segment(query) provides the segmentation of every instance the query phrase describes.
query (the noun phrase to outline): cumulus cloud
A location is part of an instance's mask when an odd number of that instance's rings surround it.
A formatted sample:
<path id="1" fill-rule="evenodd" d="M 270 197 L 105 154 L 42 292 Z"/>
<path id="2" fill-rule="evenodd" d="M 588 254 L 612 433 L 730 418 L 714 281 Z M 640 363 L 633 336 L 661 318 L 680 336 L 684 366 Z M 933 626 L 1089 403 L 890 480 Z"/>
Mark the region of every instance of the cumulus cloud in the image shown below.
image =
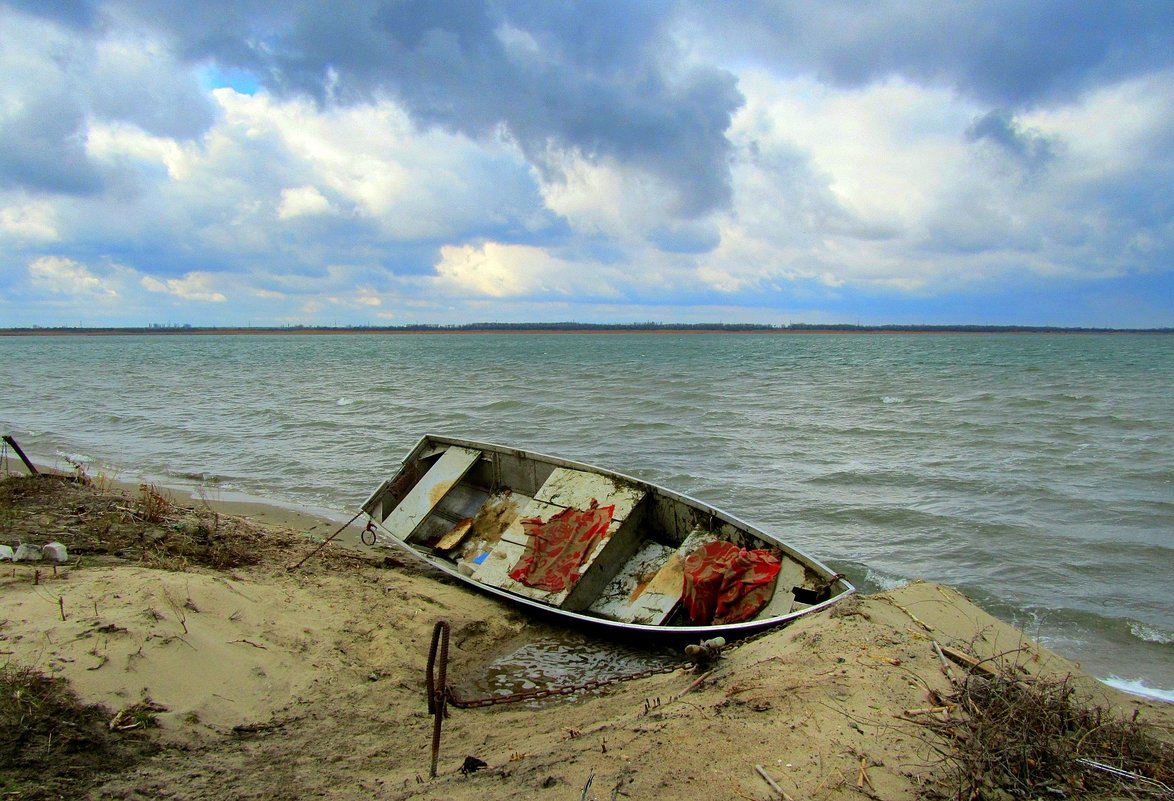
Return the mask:
<path id="1" fill-rule="evenodd" d="M 741 100 L 733 73 L 707 64 L 682 65 L 663 14 L 654 7 L 606 3 L 570 5 L 412 0 L 390 4 L 323 4 L 302 2 L 254 2 L 225 7 L 190 6 L 182 15 L 168 14 L 166 3 L 109 3 L 105 6 L 127 26 L 153 32 L 188 62 L 212 59 L 226 67 L 265 77 L 269 90 L 283 96 L 309 96 L 326 105 L 357 105 L 390 96 L 422 124 L 481 139 L 503 128 L 535 165 L 549 173 L 559 165 L 544 158 L 552 151 L 623 160 L 673 187 L 676 213 L 692 217 L 729 203 L 730 192 L 725 131 Z M 163 114 L 185 130 L 199 125 L 202 118 Z M 124 91 L 105 105 L 120 113 Z M 125 71 L 135 69 L 134 59 L 117 61 Z M 106 42 L 107 49 L 118 50 L 122 42 Z"/>
<path id="2" fill-rule="evenodd" d="M 303 186 L 283 189 L 278 210 L 278 218 L 284 220 L 309 215 L 327 214 L 332 210 L 329 200 L 315 186 Z"/>
<path id="3" fill-rule="evenodd" d="M 551 256 L 539 248 L 524 246 L 511 246 L 491 242 L 478 246 L 442 247 L 437 268 L 438 284 L 454 292 L 500 298 L 515 297 L 550 292 L 567 293 L 569 289 L 567 279 L 573 275 L 573 267 Z"/>
<path id="4" fill-rule="evenodd" d="M 88 159 L 86 144 L 89 126 L 95 122 L 125 123 L 151 134 L 188 139 L 200 136 L 213 123 L 213 107 L 189 69 L 177 61 L 157 33 L 149 30 L 120 30 L 108 36 L 93 37 L 87 31 L 60 27 L 30 14 L 0 11 L 0 37 L 6 44 L 0 51 L 0 73 L 21 78 L 6 80 L 0 90 L 0 185 L 68 195 L 92 195 L 104 190 L 112 179 Z M 25 7 L 31 13 L 45 3 Z"/>
<path id="5" fill-rule="evenodd" d="M 180 278 L 175 278 L 162 281 L 151 276 L 145 276 L 141 279 L 141 283 L 144 288 L 151 292 L 168 294 L 184 300 L 207 302 L 222 303 L 227 300 L 226 295 L 215 288 L 216 280 L 214 276 L 204 273 L 190 273 Z"/>
<path id="6" fill-rule="evenodd" d="M 859 87 L 900 75 L 918 84 L 953 90 L 980 103 L 999 107 L 1022 106 L 1047 102 L 1070 102 L 1092 88 L 1167 66 L 1174 19 L 1165 3 L 1107 2 L 1075 5 L 1064 0 L 1041 0 L 1029 3 L 1001 0 L 979 4 L 885 1 L 862 5 L 851 0 L 834 0 L 817 4 L 772 2 L 767 0 L 733 3 L 708 1 L 688 4 L 690 30 L 711 32 L 703 47 L 710 52 L 727 53 L 730 47 L 747 56 L 842 87 Z"/>
<path id="7" fill-rule="evenodd" d="M 34 260 L 28 267 L 28 271 L 34 285 L 55 294 L 77 296 L 100 296 L 115 297 L 118 293 L 99 277 L 95 275 L 84 265 L 72 259 L 56 256 L 46 256 Z"/>
<path id="8" fill-rule="evenodd" d="M 59 239 L 57 214 L 53 205 L 44 200 L 17 202 L 12 205 L 0 207 L 0 234 L 11 241 L 20 241 L 38 243 L 48 243 Z"/>

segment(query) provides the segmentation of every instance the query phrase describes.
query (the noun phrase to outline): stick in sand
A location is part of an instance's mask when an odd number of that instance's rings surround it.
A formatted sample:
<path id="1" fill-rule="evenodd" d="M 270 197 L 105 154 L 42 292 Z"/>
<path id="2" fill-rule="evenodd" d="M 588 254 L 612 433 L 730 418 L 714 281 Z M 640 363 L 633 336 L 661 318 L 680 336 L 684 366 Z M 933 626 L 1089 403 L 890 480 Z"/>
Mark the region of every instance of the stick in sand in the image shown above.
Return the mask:
<path id="1" fill-rule="evenodd" d="M 755 765 L 755 769 L 759 774 L 784 801 L 793 801 L 792 797 L 787 794 L 766 771 L 762 765 Z"/>

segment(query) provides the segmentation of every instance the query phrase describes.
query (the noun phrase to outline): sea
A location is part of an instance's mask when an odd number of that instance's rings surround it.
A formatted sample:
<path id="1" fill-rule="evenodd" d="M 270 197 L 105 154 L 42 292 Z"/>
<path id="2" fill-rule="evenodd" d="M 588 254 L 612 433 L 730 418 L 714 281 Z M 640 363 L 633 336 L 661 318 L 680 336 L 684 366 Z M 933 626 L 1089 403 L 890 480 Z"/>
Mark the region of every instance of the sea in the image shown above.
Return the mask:
<path id="1" fill-rule="evenodd" d="M 0 336 L 0 427 L 37 460 L 62 468 L 81 463 L 89 474 L 187 489 L 212 500 L 259 499 L 348 519 L 424 433 L 447 434 L 520 447 L 599 465 L 682 492 L 757 525 L 849 576 L 864 592 L 886 590 L 919 579 L 951 584 L 991 613 L 1121 689 L 1174 703 L 1174 336 L 1132 334 L 952 333 L 462 333 L 291 335 Z M 22 469 L 6 448 L 10 470 Z"/>

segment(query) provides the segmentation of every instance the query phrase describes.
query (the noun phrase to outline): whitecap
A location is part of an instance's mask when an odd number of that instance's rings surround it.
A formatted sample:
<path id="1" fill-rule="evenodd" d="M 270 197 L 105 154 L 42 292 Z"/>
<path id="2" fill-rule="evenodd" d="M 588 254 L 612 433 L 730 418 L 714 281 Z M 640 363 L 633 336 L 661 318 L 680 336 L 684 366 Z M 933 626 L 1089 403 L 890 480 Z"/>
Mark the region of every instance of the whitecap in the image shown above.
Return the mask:
<path id="1" fill-rule="evenodd" d="M 95 459 L 91 456 L 86 454 L 75 452 L 66 452 L 62 450 L 57 450 L 57 456 L 72 465 L 88 466 Z"/>
<path id="2" fill-rule="evenodd" d="M 1129 694 L 1171 703 L 1174 703 L 1174 689 L 1153 688 L 1147 685 L 1144 679 L 1125 679 L 1114 675 L 1098 679 L 1103 683 Z"/>
<path id="3" fill-rule="evenodd" d="M 345 397 L 340 397 L 336 402 L 336 406 L 344 406 L 353 405 L 354 401 Z"/>
<path id="4" fill-rule="evenodd" d="M 1129 627 L 1132 634 L 1136 637 L 1144 641 L 1162 644 L 1170 644 L 1174 643 L 1174 635 L 1145 624 L 1137 622 L 1131 622 Z"/>
<path id="5" fill-rule="evenodd" d="M 900 397 L 894 396 L 883 396 L 881 399 L 882 403 L 887 405 L 903 403 L 905 402 L 905 399 Z"/>
<path id="6" fill-rule="evenodd" d="M 897 589 L 906 585 L 910 582 L 906 579 L 887 576 L 879 573 L 870 568 L 866 568 L 866 581 L 877 587 L 880 591 L 885 592 Z"/>

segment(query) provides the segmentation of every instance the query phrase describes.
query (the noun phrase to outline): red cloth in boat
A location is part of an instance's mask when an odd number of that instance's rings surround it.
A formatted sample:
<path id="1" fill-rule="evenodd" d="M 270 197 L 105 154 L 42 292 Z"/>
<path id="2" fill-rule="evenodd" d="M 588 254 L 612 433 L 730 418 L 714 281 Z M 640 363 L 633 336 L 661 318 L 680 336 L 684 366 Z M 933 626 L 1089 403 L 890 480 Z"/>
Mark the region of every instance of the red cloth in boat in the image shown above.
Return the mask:
<path id="1" fill-rule="evenodd" d="M 700 546 L 684 559 L 684 575 L 682 601 L 688 616 L 695 625 L 704 625 L 734 623 L 749 619 L 759 612 L 772 596 L 773 585 L 781 567 L 779 558 L 768 549 L 748 550 L 728 542 L 714 541 Z"/>
<path id="2" fill-rule="evenodd" d="M 614 513 L 614 505 L 599 507 L 593 502 L 590 509 L 567 508 L 544 521 L 537 517 L 521 520 L 523 528 L 529 537 L 526 551 L 510 573 L 510 577 L 528 586 L 553 592 L 560 592 L 573 586 L 581 576 L 579 569 L 598 544 L 606 535 Z"/>

